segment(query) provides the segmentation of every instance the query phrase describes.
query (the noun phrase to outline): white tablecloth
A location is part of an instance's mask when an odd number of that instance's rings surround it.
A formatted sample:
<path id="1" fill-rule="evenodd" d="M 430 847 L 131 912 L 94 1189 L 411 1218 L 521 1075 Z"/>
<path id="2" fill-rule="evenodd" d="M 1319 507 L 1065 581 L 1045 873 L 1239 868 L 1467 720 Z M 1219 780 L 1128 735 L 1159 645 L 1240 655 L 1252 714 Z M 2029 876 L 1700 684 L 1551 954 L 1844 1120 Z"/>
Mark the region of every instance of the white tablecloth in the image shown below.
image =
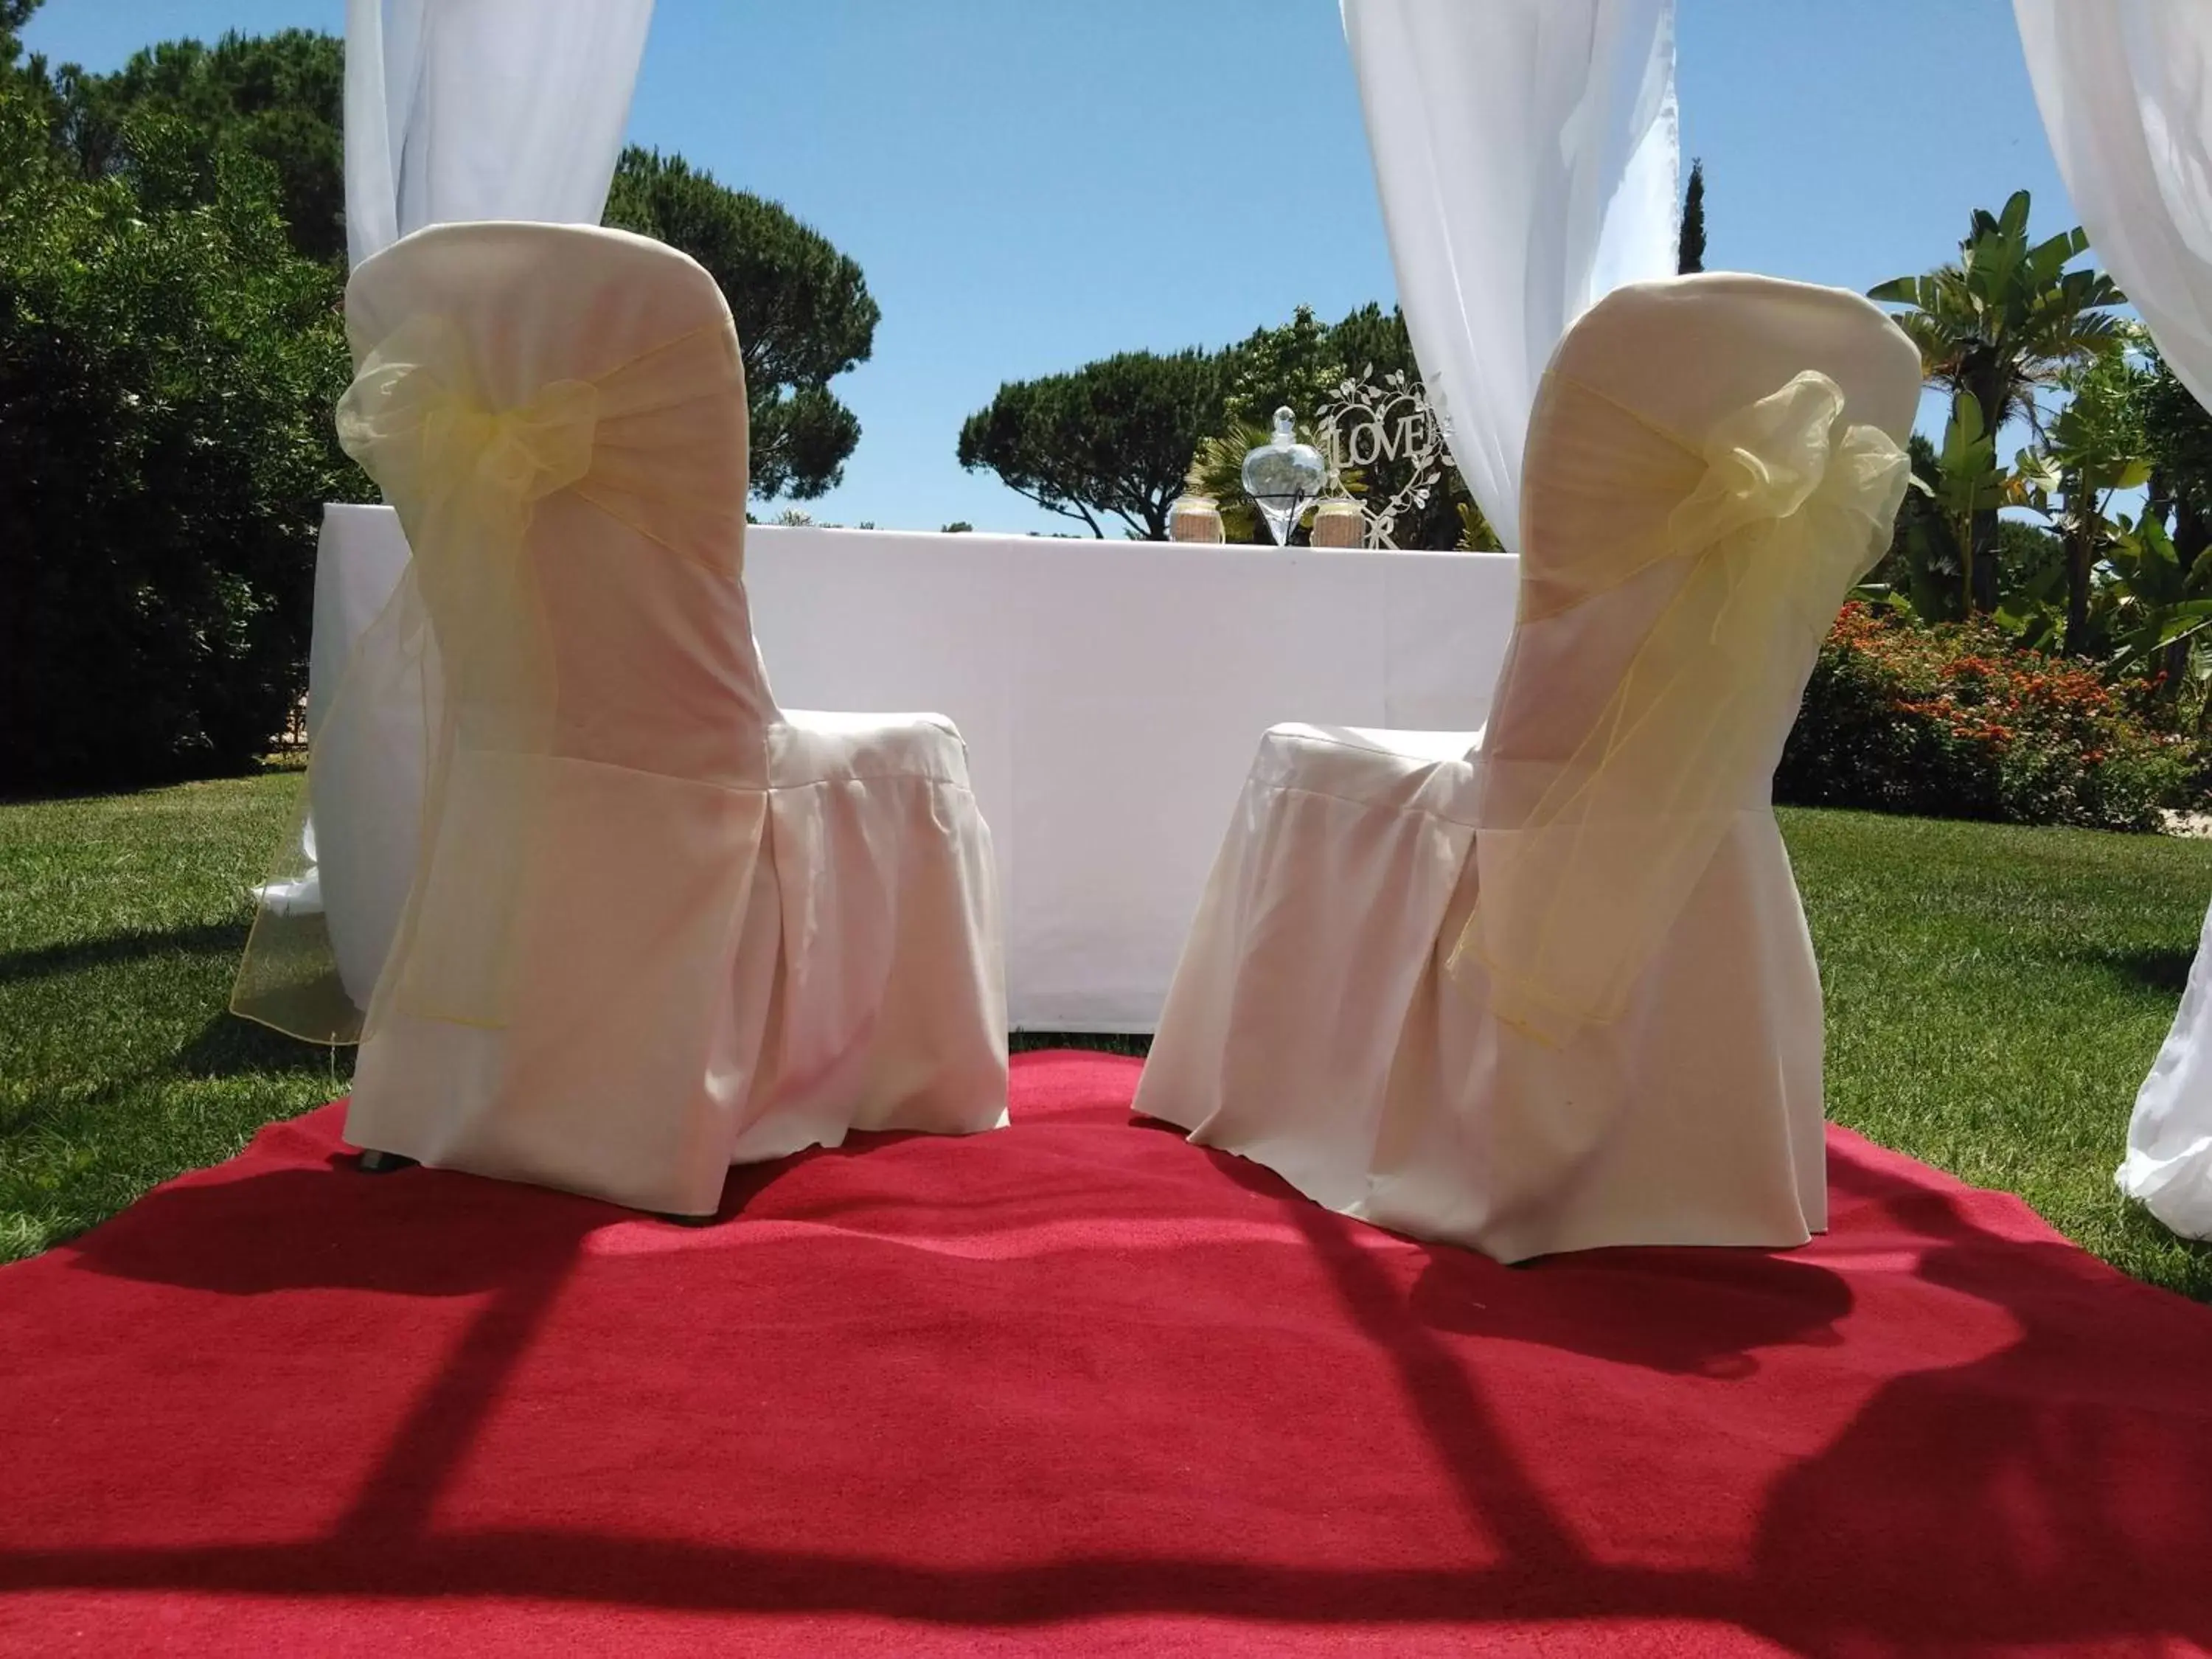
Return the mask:
<path id="1" fill-rule="evenodd" d="M 1018 1030 L 1149 1031 L 1158 1016 L 1180 946 L 1261 732 L 1281 721 L 1469 732 L 1483 723 L 1512 623 L 1516 565 L 1508 556 L 1308 551 L 1007 537 L 757 526 L 749 532 L 747 577 L 760 645 L 779 701 L 788 708 L 945 714 L 969 743 L 973 779 L 997 848 L 1004 899 L 1011 1019 Z M 317 585 L 317 680 L 382 602 L 406 555 L 389 509 L 337 507 L 327 519 Z"/>

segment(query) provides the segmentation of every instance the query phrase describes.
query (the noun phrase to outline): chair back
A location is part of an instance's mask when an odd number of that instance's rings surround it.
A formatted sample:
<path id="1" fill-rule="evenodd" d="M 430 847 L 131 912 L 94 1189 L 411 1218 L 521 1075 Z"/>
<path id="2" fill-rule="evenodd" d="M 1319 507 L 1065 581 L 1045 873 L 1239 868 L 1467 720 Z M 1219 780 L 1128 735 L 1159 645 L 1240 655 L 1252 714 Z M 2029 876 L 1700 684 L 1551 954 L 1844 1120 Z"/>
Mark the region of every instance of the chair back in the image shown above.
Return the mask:
<path id="1" fill-rule="evenodd" d="M 1556 350 L 1533 408 L 1525 452 L 1520 611 L 1483 747 L 1492 761 L 1565 761 L 1589 731 L 1684 572 L 1680 562 L 1652 559 L 1674 507 L 1695 491 L 1707 468 L 1702 452 L 1720 423 L 1808 371 L 1824 375 L 1842 391 L 1844 422 L 1872 426 L 1904 446 L 1917 411 L 1922 380 L 1917 350 L 1879 307 L 1848 291 L 1753 276 L 1714 273 L 1626 286 L 1608 295 L 1577 321 Z M 1802 674 L 1774 708 L 1773 760 L 1777 762 L 1804 683 Z M 1819 601 L 1833 616 L 1859 573 L 1852 572 Z"/>
<path id="2" fill-rule="evenodd" d="M 1746 810 L 1761 808 L 1820 643 L 1850 586 L 1886 549 L 1909 471 L 1904 448 L 1921 387 L 1917 351 L 1882 312 L 1853 294 L 1766 279 L 1714 274 L 1626 287 L 1594 306 L 1562 339 L 1539 389 L 1525 449 L 1519 607 L 1492 718 L 1481 742 L 1475 907 L 1450 959 L 1484 966 L 1498 1018 L 1552 1043 L 1626 1013 L 1639 977 Z"/>
<path id="3" fill-rule="evenodd" d="M 459 742 L 612 764 L 665 776 L 749 787 L 765 782 L 764 732 L 777 714 L 754 641 L 743 581 L 748 409 L 737 338 L 726 305 L 708 272 L 672 247 L 623 232 L 568 224 L 482 222 L 428 227 L 365 260 L 349 283 L 346 321 L 360 375 L 341 410 L 341 433 L 398 509 L 415 550 L 411 573 L 436 643 L 441 693 Z"/>

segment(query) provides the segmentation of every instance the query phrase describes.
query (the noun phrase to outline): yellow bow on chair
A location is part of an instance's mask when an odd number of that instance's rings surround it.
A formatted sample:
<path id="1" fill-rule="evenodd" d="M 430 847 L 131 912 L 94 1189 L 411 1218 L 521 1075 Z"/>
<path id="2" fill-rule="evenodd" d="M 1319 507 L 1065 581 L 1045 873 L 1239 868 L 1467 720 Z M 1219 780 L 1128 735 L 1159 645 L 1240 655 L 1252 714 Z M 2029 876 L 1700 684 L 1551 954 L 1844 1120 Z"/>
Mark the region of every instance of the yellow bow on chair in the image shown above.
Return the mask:
<path id="1" fill-rule="evenodd" d="M 1843 423 L 1844 393 L 1827 376 L 1809 372 L 1717 423 L 1702 447 L 1660 434 L 1705 463 L 1696 487 L 1672 509 L 1654 556 L 1626 562 L 1597 592 L 1609 591 L 1660 562 L 1688 566 L 1588 732 L 1526 812 L 1478 830 L 1478 901 L 1447 966 L 1479 963 L 1489 974 L 1492 1009 L 1503 1021 L 1550 1045 L 1625 1013 L 1637 978 L 1660 946 L 1738 812 L 1765 801 L 1775 752 L 1837 605 L 1886 546 L 1910 471 L 1905 453 L 1881 429 Z M 1598 596 L 1584 591 L 1563 610 Z"/>
<path id="2" fill-rule="evenodd" d="M 421 607 L 441 674 L 438 727 L 429 735 L 421 862 L 387 972 L 376 994 L 411 1016 L 485 1028 L 507 1023 L 522 896 L 542 814 L 558 690 L 543 595 L 523 554 L 538 502 L 585 479 L 593 464 L 602 392 L 592 381 L 550 381 L 518 406 L 496 406 L 480 392 L 460 331 L 439 319 L 416 319 L 370 351 L 337 410 L 340 443 L 377 482 L 403 523 L 412 557 L 395 605 Z"/>
<path id="3" fill-rule="evenodd" d="M 591 469 L 599 418 L 599 390 L 589 380 L 550 381 L 519 408 L 494 407 L 478 391 L 459 330 L 438 319 L 415 319 L 370 351 L 337 410 L 341 446 L 374 477 L 397 513 L 409 539 L 414 574 L 440 640 L 448 696 L 459 701 L 488 739 L 525 741 L 550 693 L 544 625 L 532 584 L 519 562 L 538 501 L 581 480 Z"/>

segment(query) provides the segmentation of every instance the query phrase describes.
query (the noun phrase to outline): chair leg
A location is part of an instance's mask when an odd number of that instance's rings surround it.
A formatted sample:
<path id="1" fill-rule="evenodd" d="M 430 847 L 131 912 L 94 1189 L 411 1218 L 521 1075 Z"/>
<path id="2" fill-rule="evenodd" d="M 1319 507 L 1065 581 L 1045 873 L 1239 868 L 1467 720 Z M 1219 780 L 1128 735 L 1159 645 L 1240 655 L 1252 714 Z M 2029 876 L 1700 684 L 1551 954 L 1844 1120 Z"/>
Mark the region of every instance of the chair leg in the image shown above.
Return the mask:
<path id="1" fill-rule="evenodd" d="M 386 1174 L 416 1165 L 418 1161 L 401 1155 L 367 1148 L 358 1155 L 357 1166 L 362 1173 L 374 1175 Z"/>

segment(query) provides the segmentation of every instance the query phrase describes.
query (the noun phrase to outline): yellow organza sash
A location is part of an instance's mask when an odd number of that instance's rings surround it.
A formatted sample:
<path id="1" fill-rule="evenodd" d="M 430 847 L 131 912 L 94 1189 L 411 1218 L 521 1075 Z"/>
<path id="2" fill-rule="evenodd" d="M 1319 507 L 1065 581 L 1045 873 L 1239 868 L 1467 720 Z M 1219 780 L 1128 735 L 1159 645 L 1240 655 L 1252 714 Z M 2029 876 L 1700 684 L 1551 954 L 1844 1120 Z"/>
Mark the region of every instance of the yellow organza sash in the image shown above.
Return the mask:
<path id="1" fill-rule="evenodd" d="M 1844 422 L 1842 390 L 1826 376 L 1810 372 L 1717 424 L 1702 447 L 1686 443 L 1583 386 L 1565 387 L 1703 462 L 1702 477 L 1667 517 L 1664 535 L 1650 548 L 1620 559 L 1600 585 L 1570 589 L 1521 625 L 1565 613 L 1667 562 L 1685 568 L 1586 733 L 1533 800 L 1490 785 L 1476 844 L 1479 898 L 1448 965 L 1480 964 L 1488 974 L 1492 1009 L 1502 1020 L 1551 1045 L 1625 1013 L 1634 983 L 1666 936 L 1737 813 L 1762 800 L 1819 645 L 1850 586 L 1882 553 L 1907 482 L 1908 458 L 1884 432 Z M 1499 822 L 1490 821 L 1490 800 L 1504 800 Z"/>
<path id="2" fill-rule="evenodd" d="M 412 556 L 396 592 L 353 652 L 311 752 L 306 803 L 262 898 L 231 1002 L 234 1012 L 316 1042 L 355 1042 L 387 1001 L 418 1016 L 484 1027 L 504 1023 L 514 908 L 530 869 L 560 692 L 556 659 L 528 538 L 539 503 L 569 490 L 672 552 L 738 575 L 744 491 L 744 395 L 734 334 L 726 321 L 691 331 L 587 379 L 553 379 L 513 404 L 486 395 L 463 331 L 445 319 L 420 315 L 358 355 L 360 370 L 336 410 L 339 438 L 398 512 Z M 302 878 L 305 823 L 332 754 L 372 740 L 380 708 L 422 708 L 419 738 L 424 792 L 413 882 L 368 1015 L 366 987 L 345 985 L 331 933 L 334 921 Z"/>

